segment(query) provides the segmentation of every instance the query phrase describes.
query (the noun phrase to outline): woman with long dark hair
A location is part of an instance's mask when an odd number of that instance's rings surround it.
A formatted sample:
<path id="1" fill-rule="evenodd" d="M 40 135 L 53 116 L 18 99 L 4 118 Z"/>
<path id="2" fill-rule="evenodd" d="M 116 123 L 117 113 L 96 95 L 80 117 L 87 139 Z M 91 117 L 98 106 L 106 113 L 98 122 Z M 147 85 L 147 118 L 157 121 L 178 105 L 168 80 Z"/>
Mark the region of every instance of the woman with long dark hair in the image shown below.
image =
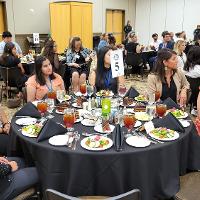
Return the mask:
<path id="1" fill-rule="evenodd" d="M 46 97 L 47 93 L 52 91 L 63 90 L 65 89 L 63 80 L 61 76 L 54 72 L 53 71 L 52 66 L 50 62 L 47 58 L 43 56 L 38 56 L 40 57 L 36 57 L 35 62 L 35 75 L 31 76 L 28 80 L 26 84 L 27 88 L 27 99 L 28 103 L 30 101 L 40 100 Z"/>
<path id="2" fill-rule="evenodd" d="M 187 60 L 184 67 L 186 77 L 190 84 L 191 88 L 192 96 L 191 94 L 190 102 L 193 106 L 193 111 L 192 109 L 191 114 L 196 115 L 197 99 L 199 91 L 200 79 L 200 47 L 198 46 L 193 46 L 189 51 L 187 55 Z"/>
<path id="3" fill-rule="evenodd" d="M 169 97 L 173 100 L 181 105 L 185 105 L 187 100 L 187 91 L 190 87 L 188 82 L 185 76 L 181 70 L 177 68 L 178 59 L 177 58 L 176 52 L 173 51 L 169 49 L 163 49 L 159 50 L 153 73 L 151 73 L 148 77 L 147 91 L 151 93 L 156 93 L 154 92 L 159 91 L 161 95 L 161 100 L 164 100 Z"/>
<path id="4" fill-rule="evenodd" d="M 100 49 L 97 56 L 97 67 L 96 71 L 93 71 L 89 79 L 90 80 L 90 84 L 96 87 L 97 91 L 104 90 L 109 90 L 113 92 L 115 95 L 118 91 L 118 86 L 122 84 L 124 84 L 124 76 L 123 76 L 116 78 L 112 78 L 112 72 L 111 67 L 110 54 L 113 49 L 112 47 L 108 46 Z"/>
<path id="5" fill-rule="evenodd" d="M 13 68 L 15 67 L 19 68 L 21 72 L 21 76 L 20 77 L 16 77 L 16 87 L 18 88 L 19 92 L 18 96 L 19 98 L 22 94 L 22 88 L 27 80 L 29 78 L 25 75 L 25 71 L 22 65 L 20 60 L 17 56 L 16 48 L 14 44 L 11 42 L 9 42 L 5 44 L 3 55 L 0 58 L 0 65 L 3 67 L 9 68 Z"/>
<path id="6" fill-rule="evenodd" d="M 90 57 L 89 53 L 90 53 L 88 49 L 83 47 L 81 39 L 78 37 L 74 37 L 71 42 L 70 48 L 68 50 L 66 56 L 66 60 L 69 67 L 70 65 L 71 69 L 72 79 L 72 83 L 73 91 L 75 92 L 79 91 L 80 85 L 84 83 L 85 83 L 88 73 L 88 64 L 91 58 Z"/>
<path id="7" fill-rule="evenodd" d="M 53 71 L 57 73 L 58 73 L 60 64 L 59 61 L 58 55 L 57 52 L 57 46 L 55 41 L 51 40 L 50 40 L 45 44 L 44 49 L 42 55 L 49 59 L 50 62 L 53 68 Z"/>

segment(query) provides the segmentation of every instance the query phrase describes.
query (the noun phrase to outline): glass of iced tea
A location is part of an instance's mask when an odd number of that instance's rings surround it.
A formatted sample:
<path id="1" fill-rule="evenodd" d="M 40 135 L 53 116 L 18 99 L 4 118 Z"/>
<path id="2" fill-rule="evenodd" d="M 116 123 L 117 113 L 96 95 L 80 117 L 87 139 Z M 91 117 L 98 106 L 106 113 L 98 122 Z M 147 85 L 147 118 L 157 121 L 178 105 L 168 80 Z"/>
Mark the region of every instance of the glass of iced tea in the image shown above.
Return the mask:
<path id="1" fill-rule="evenodd" d="M 86 85 L 86 83 L 84 83 L 80 85 L 80 92 L 83 94 L 81 95 L 85 95 L 87 90 Z"/>
<path id="2" fill-rule="evenodd" d="M 47 98 L 52 99 L 56 99 L 56 92 L 54 91 L 49 91 L 47 94 Z"/>
<path id="3" fill-rule="evenodd" d="M 67 108 L 69 109 L 65 109 L 64 112 L 63 120 L 66 127 L 68 131 L 72 131 L 74 130 L 73 126 L 75 122 L 75 110 L 71 108 Z"/>
<path id="4" fill-rule="evenodd" d="M 158 101 L 159 100 L 161 96 L 159 91 L 156 91 L 155 94 L 155 101 Z"/>
<path id="5" fill-rule="evenodd" d="M 134 115 L 132 114 L 126 113 L 123 118 L 125 128 L 126 127 L 128 131 L 128 133 L 124 136 L 127 137 L 128 137 L 132 135 L 130 134 L 132 129 L 133 129 L 134 126 L 136 122 L 136 119 Z"/>
<path id="6" fill-rule="evenodd" d="M 167 109 L 167 106 L 164 104 L 157 104 L 156 107 L 156 112 L 158 116 L 158 117 L 162 118 L 165 114 Z"/>
<path id="7" fill-rule="evenodd" d="M 40 112 L 42 117 L 44 116 L 44 115 L 47 111 L 47 106 L 48 106 L 46 102 L 42 101 L 37 103 L 37 108 L 39 112 Z"/>

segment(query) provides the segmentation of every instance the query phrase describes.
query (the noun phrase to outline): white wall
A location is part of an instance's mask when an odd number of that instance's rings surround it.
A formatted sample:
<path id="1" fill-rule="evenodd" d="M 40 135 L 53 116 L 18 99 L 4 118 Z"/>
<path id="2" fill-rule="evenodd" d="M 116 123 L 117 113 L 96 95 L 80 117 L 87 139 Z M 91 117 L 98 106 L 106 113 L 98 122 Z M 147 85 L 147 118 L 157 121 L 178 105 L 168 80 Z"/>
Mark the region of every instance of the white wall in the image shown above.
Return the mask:
<path id="1" fill-rule="evenodd" d="M 151 37 L 152 33 L 156 32 L 160 34 L 165 30 L 171 31 L 175 33 L 183 30 L 186 31 L 188 39 L 193 39 L 193 32 L 197 24 L 200 24 L 199 14 L 200 6 L 200 0 L 136 0 L 136 16 L 135 29 L 137 33 L 138 31 L 139 42 L 146 45 L 151 41 Z"/>
<path id="2" fill-rule="evenodd" d="M 7 15 L 8 21 L 8 29 L 14 34 L 29 34 L 34 32 L 38 32 L 42 34 L 49 33 L 50 29 L 49 8 L 49 2 L 53 2 L 53 0 L 6 0 Z M 79 0 L 85 2 L 93 2 L 93 32 L 100 33 L 105 31 L 105 21 L 106 9 L 120 9 L 125 10 L 126 16 L 126 20 L 129 19 L 131 20 L 133 25 L 135 20 L 135 0 Z"/>

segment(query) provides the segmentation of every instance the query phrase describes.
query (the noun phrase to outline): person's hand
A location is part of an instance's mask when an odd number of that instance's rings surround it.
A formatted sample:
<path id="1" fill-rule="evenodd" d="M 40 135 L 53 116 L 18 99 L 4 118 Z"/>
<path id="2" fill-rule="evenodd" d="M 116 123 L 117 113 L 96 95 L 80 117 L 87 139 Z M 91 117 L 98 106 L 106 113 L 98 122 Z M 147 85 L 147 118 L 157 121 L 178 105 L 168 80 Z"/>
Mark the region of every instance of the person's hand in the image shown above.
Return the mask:
<path id="1" fill-rule="evenodd" d="M 182 90 L 180 94 L 180 99 L 179 97 L 180 101 L 180 104 L 181 106 L 185 106 L 186 105 L 187 97 L 186 91 Z"/>
<path id="2" fill-rule="evenodd" d="M 4 125 L 3 130 L 4 133 L 9 134 L 10 128 L 10 124 L 8 123 Z"/>
<path id="3" fill-rule="evenodd" d="M 10 161 L 8 164 L 11 166 L 12 170 L 12 172 L 16 171 L 18 168 L 18 166 L 16 162 L 14 161 Z"/>
<path id="4" fill-rule="evenodd" d="M 79 68 L 79 64 L 75 63 L 73 63 L 73 67 Z"/>
<path id="5" fill-rule="evenodd" d="M 90 58 L 89 56 L 85 58 L 85 62 L 89 62 Z"/>
<path id="6" fill-rule="evenodd" d="M 4 157 L 0 157 L 0 163 L 9 164 L 9 161 Z"/>

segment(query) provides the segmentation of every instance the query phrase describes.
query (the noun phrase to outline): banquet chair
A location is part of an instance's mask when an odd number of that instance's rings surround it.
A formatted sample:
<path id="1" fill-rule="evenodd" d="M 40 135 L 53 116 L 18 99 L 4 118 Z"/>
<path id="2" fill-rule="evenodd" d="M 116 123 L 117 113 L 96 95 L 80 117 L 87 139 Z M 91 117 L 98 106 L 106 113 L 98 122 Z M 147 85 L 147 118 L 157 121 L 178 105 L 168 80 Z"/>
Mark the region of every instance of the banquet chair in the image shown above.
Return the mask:
<path id="1" fill-rule="evenodd" d="M 105 197 L 95 196 L 91 196 L 83 197 L 85 196 L 79 197 L 79 198 L 66 195 L 59 192 L 51 189 L 47 189 L 46 192 L 47 200 L 85 200 L 97 200 L 95 199 L 104 200 L 102 199 L 107 200 L 141 200 L 141 194 L 140 190 L 136 189 L 130 191 L 120 195 L 112 197 Z"/>
<path id="2" fill-rule="evenodd" d="M 2 84 L 0 94 L 0 102 L 2 101 L 3 91 L 7 92 L 6 93 L 7 98 L 9 97 L 10 99 L 12 92 L 17 91 L 17 83 L 19 83 L 22 75 L 20 71 L 20 68 L 16 67 L 9 68 L 0 66 L 0 71 L 4 84 Z"/>
<path id="3" fill-rule="evenodd" d="M 199 93 L 200 79 L 200 78 L 191 78 L 187 76 L 186 75 L 187 80 L 190 84 L 191 95 L 189 99 L 189 102 L 188 102 L 190 105 L 190 113 L 192 109 L 192 108 L 197 106 L 197 98 Z"/>
<path id="4" fill-rule="evenodd" d="M 125 77 L 128 78 L 126 77 L 130 74 L 130 70 L 131 72 L 133 68 L 138 68 L 139 66 L 140 70 L 140 74 L 141 73 L 143 79 L 143 73 L 144 75 L 143 69 L 144 71 L 143 66 L 144 68 L 143 63 L 143 62 L 141 54 L 137 53 L 129 52 L 127 52 L 127 55 L 125 57 Z"/>

